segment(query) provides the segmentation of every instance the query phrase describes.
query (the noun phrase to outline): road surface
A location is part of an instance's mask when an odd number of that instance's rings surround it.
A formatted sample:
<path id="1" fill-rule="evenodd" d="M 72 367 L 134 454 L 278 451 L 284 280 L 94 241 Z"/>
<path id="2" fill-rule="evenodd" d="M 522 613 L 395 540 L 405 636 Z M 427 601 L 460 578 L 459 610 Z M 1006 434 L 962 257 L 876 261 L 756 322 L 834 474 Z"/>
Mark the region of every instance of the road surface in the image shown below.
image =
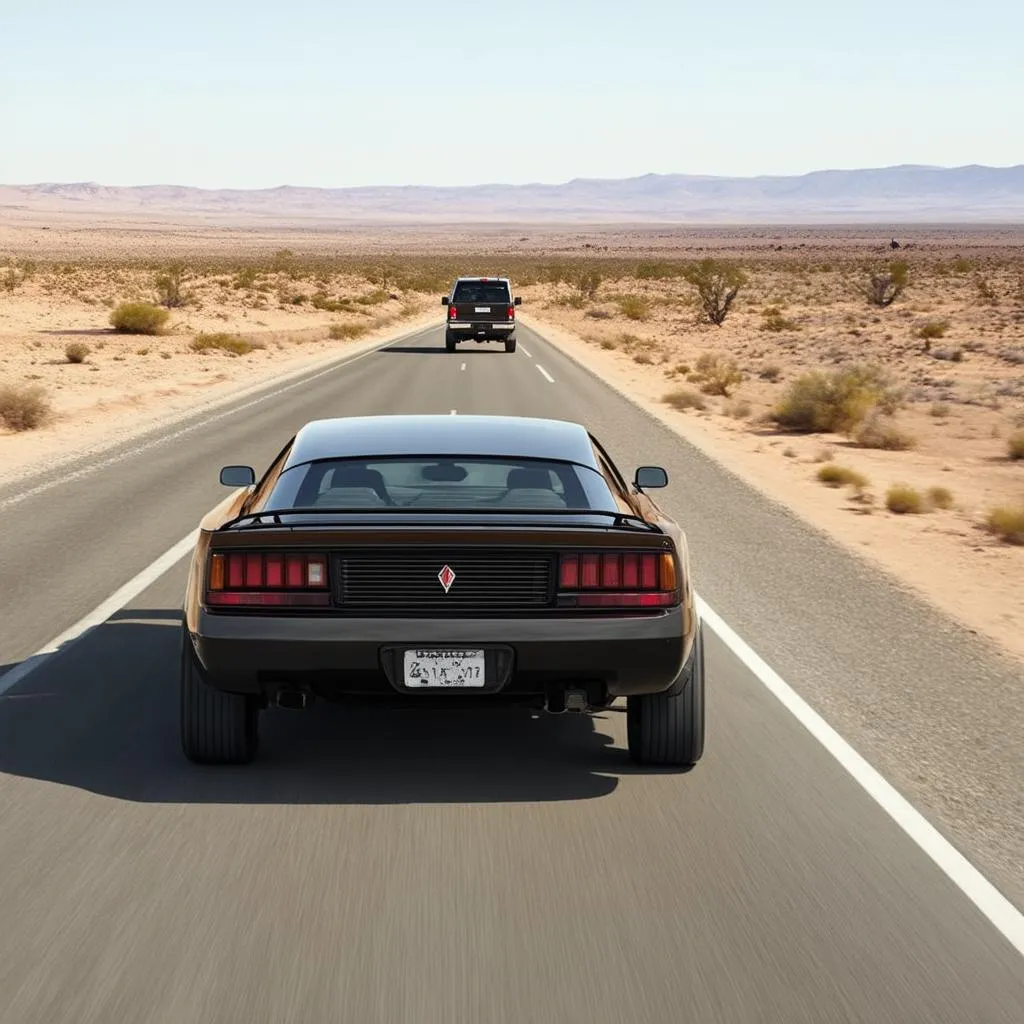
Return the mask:
<path id="1" fill-rule="evenodd" d="M 640 770 L 627 759 L 621 709 L 590 718 L 340 710 L 320 704 L 308 713 L 268 712 L 259 762 L 241 769 L 204 769 L 185 763 L 178 749 L 176 687 L 179 612 L 187 561 L 147 572 L 226 492 L 216 483 L 220 465 L 245 462 L 261 468 L 304 421 L 321 416 L 390 412 L 527 414 L 579 419 L 591 427 L 628 472 L 640 463 L 664 464 L 672 481 L 663 502 L 688 527 L 700 596 L 1019 906 L 1024 905 L 1019 671 L 732 477 L 521 325 L 517 354 L 489 344 L 445 355 L 440 329 L 425 330 L 278 395 L 137 453 L 127 444 L 91 472 L 63 482 L 58 472 L 0 496 L 0 846 L 0 1019 L 4 1024 L 246 1022 L 675 1024 L 679 1022 L 1018 1024 L 1024 1019 L 1024 959 L 1009 940 L 765 686 L 734 646 L 708 634 L 708 750 L 692 773 Z M 142 573 L 138 594 L 91 631 L 26 672 L 18 665 Z"/>

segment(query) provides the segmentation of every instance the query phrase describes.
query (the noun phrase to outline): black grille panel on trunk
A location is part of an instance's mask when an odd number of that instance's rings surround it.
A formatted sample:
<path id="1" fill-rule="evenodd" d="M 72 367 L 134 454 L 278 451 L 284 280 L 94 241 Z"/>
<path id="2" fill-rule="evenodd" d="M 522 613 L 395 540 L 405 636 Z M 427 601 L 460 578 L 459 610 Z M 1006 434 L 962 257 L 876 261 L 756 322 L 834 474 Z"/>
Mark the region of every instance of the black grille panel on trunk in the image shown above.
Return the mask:
<path id="1" fill-rule="evenodd" d="M 517 550 L 464 550 L 439 548 L 435 550 L 393 548 L 386 551 L 339 552 L 333 560 L 336 599 L 342 608 L 396 610 L 411 612 L 452 610 L 461 612 L 541 608 L 553 603 L 554 555 L 542 552 Z M 446 592 L 442 577 L 450 584 Z M 447 566 L 451 574 L 441 572 Z"/>

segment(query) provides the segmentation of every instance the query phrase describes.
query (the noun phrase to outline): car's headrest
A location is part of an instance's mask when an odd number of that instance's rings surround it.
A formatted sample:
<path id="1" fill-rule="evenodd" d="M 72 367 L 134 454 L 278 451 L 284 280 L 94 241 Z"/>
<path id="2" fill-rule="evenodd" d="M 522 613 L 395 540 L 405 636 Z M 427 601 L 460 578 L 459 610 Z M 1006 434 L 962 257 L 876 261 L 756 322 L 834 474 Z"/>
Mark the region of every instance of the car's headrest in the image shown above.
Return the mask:
<path id="1" fill-rule="evenodd" d="M 369 487 L 379 492 L 385 488 L 384 478 L 378 470 L 371 470 L 364 466 L 356 465 L 342 465 L 333 468 L 330 480 L 330 487 L 335 488 Z"/>
<path id="2" fill-rule="evenodd" d="M 384 501 L 373 487 L 332 487 L 319 494 L 315 502 L 316 506 L 326 508 L 341 508 L 376 506 L 385 505 Z"/>
<path id="3" fill-rule="evenodd" d="M 514 468 L 507 474 L 506 489 L 531 489 L 552 490 L 550 474 L 547 470 L 528 468 Z"/>
<path id="4" fill-rule="evenodd" d="M 526 509 L 537 508 L 565 508 L 567 503 L 549 487 L 545 488 L 513 488 L 508 491 L 500 504 L 505 507 Z"/>

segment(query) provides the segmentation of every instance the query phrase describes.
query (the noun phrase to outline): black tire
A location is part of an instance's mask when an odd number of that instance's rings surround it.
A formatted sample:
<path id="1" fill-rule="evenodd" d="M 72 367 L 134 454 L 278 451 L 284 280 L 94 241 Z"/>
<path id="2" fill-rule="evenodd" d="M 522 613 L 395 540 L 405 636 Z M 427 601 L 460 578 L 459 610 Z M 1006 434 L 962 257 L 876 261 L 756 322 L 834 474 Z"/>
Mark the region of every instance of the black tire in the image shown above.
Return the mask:
<path id="1" fill-rule="evenodd" d="M 664 692 L 627 698 L 627 729 L 629 754 L 637 764 L 693 767 L 703 755 L 705 730 L 705 672 L 702 628 L 699 627 L 689 661 L 672 686 Z"/>
<path id="2" fill-rule="evenodd" d="M 445 346 L 448 353 L 456 352 L 456 339 L 450 332 L 446 332 L 445 339 Z"/>
<path id="3" fill-rule="evenodd" d="M 243 764 L 252 760 L 258 748 L 259 709 L 254 697 L 223 692 L 207 684 L 202 677 L 188 638 L 183 629 L 180 672 L 180 733 L 183 752 L 190 761 L 203 764 Z"/>
<path id="4" fill-rule="evenodd" d="M 511 353 L 516 351 L 516 338 L 507 338 L 505 341 L 505 353 Z"/>

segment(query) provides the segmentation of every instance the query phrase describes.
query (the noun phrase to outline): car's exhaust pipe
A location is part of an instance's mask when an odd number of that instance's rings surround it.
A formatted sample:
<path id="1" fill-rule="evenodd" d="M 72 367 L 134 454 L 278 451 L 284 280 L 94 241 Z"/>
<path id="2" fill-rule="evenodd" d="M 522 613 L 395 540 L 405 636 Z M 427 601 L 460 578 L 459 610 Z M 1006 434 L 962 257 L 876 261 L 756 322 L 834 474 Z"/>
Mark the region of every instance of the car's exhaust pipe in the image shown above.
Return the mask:
<path id="1" fill-rule="evenodd" d="M 583 689 L 572 689 L 552 692 L 547 694 L 544 707 L 545 713 L 558 715 L 569 712 L 580 713 L 586 712 L 590 706 L 587 691 Z"/>
<path id="2" fill-rule="evenodd" d="M 278 708 L 289 710 L 303 710 L 307 708 L 311 702 L 311 695 L 305 691 L 293 689 L 281 689 L 276 694 L 275 703 Z"/>

